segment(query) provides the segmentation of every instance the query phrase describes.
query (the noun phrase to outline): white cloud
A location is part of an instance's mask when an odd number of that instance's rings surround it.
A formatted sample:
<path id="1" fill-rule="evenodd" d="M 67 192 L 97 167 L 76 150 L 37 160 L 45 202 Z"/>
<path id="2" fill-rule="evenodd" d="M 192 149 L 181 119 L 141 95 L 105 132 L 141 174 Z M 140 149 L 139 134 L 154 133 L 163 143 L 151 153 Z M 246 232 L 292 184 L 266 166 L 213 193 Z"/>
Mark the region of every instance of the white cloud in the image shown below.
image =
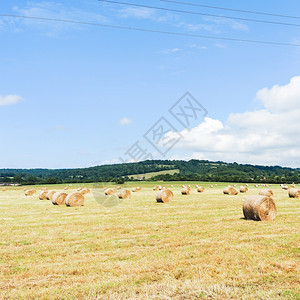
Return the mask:
<path id="1" fill-rule="evenodd" d="M 132 122 L 132 120 L 128 118 L 124 117 L 126 118 L 122 118 L 119 122 L 120 122 L 120 125 L 125 126 L 130 125 Z"/>
<path id="2" fill-rule="evenodd" d="M 190 153 L 190 157 L 204 159 L 229 161 L 236 161 L 242 163 L 248 163 L 270 165 L 282 165 L 287 166 L 300 167 L 300 137 L 299 133 L 300 123 L 299 115 L 300 111 L 296 104 L 300 102 L 300 77 L 294 77 L 289 84 L 282 86 L 276 85 L 270 89 L 264 88 L 257 93 L 257 99 L 264 105 L 264 109 L 253 111 L 229 115 L 227 121 L 223 123 L 221 121 L 206 117 L 204 121 L 194 128 L 189 131 L 184 129 L 181 133 L 184 137 L 176 146 L 176 147 Z M 168 133 L 168 139 L 175 135 L 175 133 Z"/>
<path id="3" fill-rule="evenodd" d="M 153 9 L 147 8 L 130 7 L 126 7 L 126 8 L 119 10 L 119 15 L 124 18 L 130 18 L 147 19 L 154 19 L 155 15 L 155 11 Z"/>
<path id="4" fill-rule="evenodd" d="M 24 100 L 23 99 L 21 96 L 15 95 L 11 95 L 1 96 L 0 94 L 0 106 L 2 106 L 13 105 L 18 103 Z"/>
<path id="5" fill-rule="evenodd" d="M 273 112 L 282 112 L 291 111 L 295 109 L 300 111 L 300 76 L 295 76 L 297 77 L 292 78 L 289 84 L 283 86 L 275 85 L 271 89 L 265 88 L 257 92 L 257 97 L 264 105 L 267 109 Z"/>
<path id="6" fill-rule="evenodd" d="M 62 4 L 49 1 L 43 1 L 39 2 L 28 2 L 23 6 L 14 6 L 13 10 L 18 14 L 29 17 L 35 17 L 55 19 L 60 19 L 73 20 L 87 22 L 99 22 L 104 23 L 108 21 L 106 17 L 97 13 L 85 11 L 74 7 L 66 7 Z M 6 20 L 6 25 L 14 25 L 14 29 L 16 32 L 24 30 L 27 27 L 33 26 L 39 30 L 41 30 L 45 32 L 47 36 L 54 37 L 61 32 L 71 28 L 73 29 L 76 28 L 80 30 L 84 29 L 84 25 L 67 23 L 57 22 L 53 22 L 40 20 L 28 19 L 21 19 L 15 19 L 12 21 Z"/>
<path id="7" fill-rule="evenodd" d="M 170 49 L 165 49 L 160 52 L 163 54 L 167 54 L 176 53 L 181 51 L 181 49 L 177 48 L 172 48 Z"/>

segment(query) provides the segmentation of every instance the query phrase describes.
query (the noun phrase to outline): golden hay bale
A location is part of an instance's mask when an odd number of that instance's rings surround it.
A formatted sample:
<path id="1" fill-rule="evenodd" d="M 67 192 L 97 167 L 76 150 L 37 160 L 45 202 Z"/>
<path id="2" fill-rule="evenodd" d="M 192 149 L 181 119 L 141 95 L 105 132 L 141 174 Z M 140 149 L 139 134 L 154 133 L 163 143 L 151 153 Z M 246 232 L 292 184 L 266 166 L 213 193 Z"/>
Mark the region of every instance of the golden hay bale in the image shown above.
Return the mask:
<path id="1" fill-rule="evenodd" d="M 79 193 L 82 189 L 83 188 L 77 188 L 77 190 Z"/>
<path id="2" fill-rule="evenodd" d="M 152 190 L 157 191 L 158 189 L 158 187 L 156 186 L 152 188 L 154 189 Z"/>
<path id="3" fill-rule="evenodd" d="M 51 190 L 53 191 L 49 191 L 46 196 L 47 201 L 48 200 L 52 200 L 53 194 L 57 193 L 56 192 L 56 191 Z"/>
<path id="4" fill-rule="evenodd" d="M 84 195 L 88 193 L 90 193 L 90 189 L 86 188 L 84 188 L 79 192 Z"/>
<path id="5" fill-rule="evenodd" d="M 5 192 L 6 190 L 6 188 L 2 188 L 2 192 Z"/>
<path id="6" fill-rule="evenodd" d="M 300 198 L 300 190 L 295 188 L 293 188 L 289 190 L 289 197 L 292 198 Z"/>
<path id="7" fill-rule="evenodd" d="M 213 188 L 213 185 L 210 185 L 210 188 Z"/>
<path id="8" fill-rule="evenodd" d="M 136 187 L 137 191 L 140 191 L 141 189 L 141 187 Z"/>
<path id="9" fill-rule="evenodd" d="M 197 192 L 201 193 L 204 192 L 205 188 L 204 190 L 204 187 L 197 187 Z"/>
<path id="10" fill-rule="evenodd" d="M 48 192 L 42 190 L 39 194 L 39 199 L 42 200 L 47 200 L 47 194 Z"/>
<path id="11" fill-rule="evenodd" d="M 231 186 L 226 187 L 223 191 L 223 194 L 232 195 L 236 195 L 238 194 L 238 190 L 235 188 Z"/>
<path id="12" fill-rule="evenodd" d="M 132 192 L 137 192 L 137 190 L 134 186 L 134 188 L 132 188 Z"/>
<path id="13" fill-rule="evenodd" d="M 274 194 L 273 194 L 272 190 L 264 189 L 262 190 L 260 190 L 259 195 L 270 197 L 273 197 Z"/>
<path id="14" fill-rule="evenodd" d="M 42 191 L 48 192 L 48 188 L 44 187 L 43 189 L 42 187 Z"/>
<path id="15" fill-rule="evenodd" d="M 171 188 L 174 188 L 174 185 L 171 185 Z"/>
<path id="16" fill-rule="evenodd" d="M 24 188 L 23 191 L 25 192 L 27 189 L 28 188 Z"/>
<path id="17" fill-rule="evenodd" d="M 116 192 L 115 189 L 111 188 L 109 188 L 105 190 L 105 195 L 112 195 Z"/>
<path id="18" fill-rule="evenodd" d="M 25 191 L 25 196 L 31 196 L 36 193 L 36 190 L 32 189 L 28 190 Z"/>
<path id="19" fill-rule="evenodd" d="M 75 192 L 68 195 L 65 200 L 65 204 L 68 206 L 74 207 L 75 206 L 82 206 L 84 203 L 84 197 L 81 193 L 77 192 Z"/>
<path id="20" fill-rule="evenodd" d="M 191 193 L 191 189 L 187 186 L 183 188 L 182 187 L 181 194 L 184 195 L 189 195 Z"/>
<path id="21" fill-rule="evenodd" d="M 173 199 L 173 192 L 171 190 L 165 189 L 163 190 L 162 190 L 158 192 L 157 191 L 156 197 L 156 201 L 160 203 L 167 203 L 172 201 Z"/>
<path id="22" fill-rule="evenodd" d="M 117 190 L 121 190 L 121 186 L 117 186 Z"/>
<path id="23" fill-rule="evenodd" d="M 243 207 L 243 211 L 244 217 L 248 220 L 267 221 L 275 219 L 277 211 L 275 203 L 271 197 L 260 195 L 250 195 L 252 196 L 248 196 L 244 202 Z"/>
<path id="24" fill-rule="evenodd" d="M 67 193 L 61 192 L 57 192 L 53 194 L 52 199 L 52 203 L 55 205 L 61 205 L 65 204 L 65 200 L 68 195 Z"/>
<path id="25" fill-rule="evenodd" d="M 240 186 L 240 189 L 239 189 L 241 193 L 246 193 L 248 191 L 248 187 L 242 186 Z"/>
<path id="26" fill-rule="evenodd" d="M 127 189 L 123 189 L 123 191 L 122 189 L 118 195 L 118 198 L 121 199 L 129 199 L 131 196 L 131 192 Z"/>
<path id="27" fill-rule="evenodd" d="M 66 187 L 65 186 L 64 190 L 68 190 L 70 188 Z"/>

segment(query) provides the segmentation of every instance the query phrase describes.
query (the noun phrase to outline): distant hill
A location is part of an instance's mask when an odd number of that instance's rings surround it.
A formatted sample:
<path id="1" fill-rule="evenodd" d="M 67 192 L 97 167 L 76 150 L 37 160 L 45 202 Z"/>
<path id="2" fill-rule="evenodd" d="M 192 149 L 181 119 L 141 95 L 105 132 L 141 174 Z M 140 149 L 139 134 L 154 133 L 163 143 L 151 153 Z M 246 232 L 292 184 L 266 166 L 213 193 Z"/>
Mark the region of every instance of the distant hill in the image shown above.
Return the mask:
<path id="1" fill-rule="evenodd" d="M 42 184 L 91 182 L 110 181 L 117 181 L 121 183 L 125 180 L 137 180 L 145 177 L 146 180 L 163 180 L 167 181 L 184 180 L 213 181 L 238 182 L 256 182 L 285 183 L 300 182 L 300 169 L 286 168 L 278 166 L 262 166 L 246 164 L 228 163 L 220 161 L 214 162 L 203 160 L 192 160 L 188 161 L 176 160 L 153 160 L 140 162 L 106 165 L 77 169 L 59 169 L 55 170 L 45 169 L 0 169 L 0 182 L 15 182 L 23 184 Z"/>

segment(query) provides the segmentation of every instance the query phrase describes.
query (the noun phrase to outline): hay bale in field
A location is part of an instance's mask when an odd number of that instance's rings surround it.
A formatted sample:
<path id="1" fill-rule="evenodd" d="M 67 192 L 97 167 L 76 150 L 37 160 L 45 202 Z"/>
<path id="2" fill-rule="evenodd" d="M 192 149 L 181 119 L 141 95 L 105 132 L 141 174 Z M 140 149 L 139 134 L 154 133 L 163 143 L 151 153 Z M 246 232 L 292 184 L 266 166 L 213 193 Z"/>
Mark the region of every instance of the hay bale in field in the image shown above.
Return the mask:
<path id="1" fill-rule="evenodd" d="M 174 188 L 174 185 L 171 185 L 171 188 Z"/>
<path id="2" fill-rule="evenodd" d="M 127 189 L 123 189 L 123 191 L 122 189 L 118 195 L 118 198 L 121 199 L 129 199 L 131 196 L 131 192 Z"/>
<path id="3" fill-rule="evenodd" d="M 79 192 L 83 195 L 84 195 L 88 193 L 90 193 L 90 189 L 86 188 L 84 188 Z"/>
<path id="4" fill-rule="evenodd" d="M 82 189 L 83 188 L 77 188 L 77 190 L 79 193 Z"/>
<path id="5" fill-rule="evenodd" d="M 2 188 L 2 192 L 5 192 L 6 190 L 6 188 Z"/>
<path id="6" fill-rule="evenodd" d="M 53 196 L 56 192 L 57 191 L 52 191 L 54 190 L 50 191 L 49 191 L 46 196 L 46 199 L 51 201 Z"/>
<path id="7" fill-rule="evenodd" d="M 259 195 L 270 197 L 274 197 L 272 196 L 274 195 L 272 190 L 264 189 L 262 190 L 260 190 Z"/>
<path id="8" fill-rule="evenodd" d="M 117 186 L 117 190 L 121 190 L 121 186 Z"/>
<path id="9" fill-rule="evenodd" d="M 261 195 L 250 195 L 252 196 L 248 196 L 244 202 L 243 207 L 243 211 L 244 217 L 248 220 L 265 221 L 269 221 L 275 219 L 277 211 L 275 203 L 272 198 L 267 196 Z"/>
<path id="10" fill-rule="evenodd" d="M 204 190 L 204 187 L 197 187 L 197 192 L 201 193 L 204 192 L 205 188 Z"/>
<path id="11" fill-rule="evenodd" d="M 236 195 L 238 194 L 238 190 L 235 188 L 231 186 L 228 187 L 227 187 L 223 190 L 223 194 L 232 195 Z"/>
<path id="12" fill-rule="evenodd" d="M 57 192 L 53 194 L 52 199 L 53 200 L 51 200 L 54 205 L 61 205 L 65 204 L 65 200 L 68 195 L 67 193 L 61 192 Z"/>
<path id="13" fill-rule="evenodd" d="M 43 189 L 42 187 L 42 191 L 48 192 L 48 188 L 44 187 Z"/>
<path id="14" fill-rule="evenodd" d="M 191 189 L 187 186 L 186 185 L 183 189 L 182 187 L 181 194 L 184 195 L 189 195 L 191 193 Z"/>
<path id="15" fill-rule="evenodd" d="M 105 195 L 112 195 L 116 192 L 115 189 L 111 188 L 109 188 L 105 190 Z"/>
<path id="16" fill-rule="evenodd" d="M 42 190 L 39 194 L 39 199 L 42 200 L 47 200 L 47 193 L 49 192 L 45 191 Z"/>
<path id="17" fill-rule="evenodd" d="M 66 187 L 65 186 L 64 190 L 68 190 L 70 188 Z"/>
<path id="18" fill-rule="evenodd" d="M 240 192 L 242 193 L 246 193 L 248 191 L 248 187 L 242 186 L 240 186 Z"/>
<path id="19" fill-rule="evenodd" d="M 25 191 L 25 196 L 31 196 L 36 193 L 36 190 L 32 189 L 28 190 Z"/>
<path id="20" fill-rule="evenodd" d="M 68 195 L 65 200 L 65 204 L 68 206 L 73 207 L 78 206 L 82 206 L 84 203 L 84 197 L 81 193 L 77 192 L 75 192 Z"/>
<path id="21" fill-rule="evenodd" d="M 162 190 L 158 192 L 157 191 L 156 197 L 156 201 L 160 203 L 167 203 L 172 201 L 173 199 L 173 193 L 172 191 L 168 189 L 163 189 L 165 190 Z"/>
<path id="22" fill-rule="evenodd" d="M 140 187 L 136 187 L 137 191 L 139 191 L 143 188 Z"/>
<path id="23" fill-rule="evenodd" d="M 213 185 L 210 185 L 210 188 L 213 188 Z"/>
<path id="24" fill-rule="evenodd" d="M 289 197 L 292 198 L 300 198 L 300 190 L 295 188 L 293 188 L 289 190 Z"/>

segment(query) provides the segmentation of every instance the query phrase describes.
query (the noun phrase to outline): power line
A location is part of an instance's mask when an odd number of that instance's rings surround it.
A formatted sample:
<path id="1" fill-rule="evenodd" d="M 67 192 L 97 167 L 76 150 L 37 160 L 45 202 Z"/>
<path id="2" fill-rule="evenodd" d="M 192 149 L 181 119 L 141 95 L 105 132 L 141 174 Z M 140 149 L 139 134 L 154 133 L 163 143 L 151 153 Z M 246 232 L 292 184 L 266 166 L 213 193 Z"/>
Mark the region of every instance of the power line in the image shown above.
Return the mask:
<path id="1" fill-rule="evenodd" d="M 143 8 L 147 8 L 166 11 L 178 13 L 182 13 L 189 14 L 207 16 L 213 17 L 230 19 L 242 21 L 246 21 L 253 22 L 269 24 L 276 25 L 282 25 L 289 26 L 300 27 L 300 24 L 290 23 L 271 21 L 263 20 L 246 18 L 238 17 L 225 16 L 213 14 L 197 12 L 192 11 L 182 10 L 152 6 L 136 4 L 132 3 L 123 2 L 108 0 L 98 0 L 98 1 L 115 4 L 130 6 Z"/>
<path id="2" fill-rule="evenodd" d="M 300 44 L 286 43 L 282 42 L 266 41 L 259 40 L 241 39 L 226 37 L 220 37 L 205 35 L 201 35 L 185 33 L 158 30 L 152 29 L 133 27 L 122 26 L 97 23 L 72 20 L 64 19 L 51 18 L 39 17 L 19 15 L 7 14 L 0 14 L 0 17 L 9 17 L 23 19 L 29 19 L 46 21 L 57 22 L 76 24 L 84 25 L 88 25 L 102 27 L 129 30 L 142 32 L 155 33 L 171 35 L 178 36 L 184 36 L 198 38 L 227 41 L 242 42 L 260 44 L 278 45 L 283 46 L 287 46 L 300 47 Z"/>
<path id="3" fill-rule="evenodd" d="M 263 12 L 259 11 L 245 10 L 229 8 L 216 6 L 212 6 L 200 4 L 185 2 L 169 0 L 159 0 L 162 2 L 166 2 L 170 3 L 181 4 L 191 6 L 199 7 L 210 8 L 220 10 L 230 11 L 246 13 L 261 15 L 270 16 L 287 18 L 296 19 L 300 19 L 300 17 L 299 16 L 295 16 L 279 14 Z"/>

